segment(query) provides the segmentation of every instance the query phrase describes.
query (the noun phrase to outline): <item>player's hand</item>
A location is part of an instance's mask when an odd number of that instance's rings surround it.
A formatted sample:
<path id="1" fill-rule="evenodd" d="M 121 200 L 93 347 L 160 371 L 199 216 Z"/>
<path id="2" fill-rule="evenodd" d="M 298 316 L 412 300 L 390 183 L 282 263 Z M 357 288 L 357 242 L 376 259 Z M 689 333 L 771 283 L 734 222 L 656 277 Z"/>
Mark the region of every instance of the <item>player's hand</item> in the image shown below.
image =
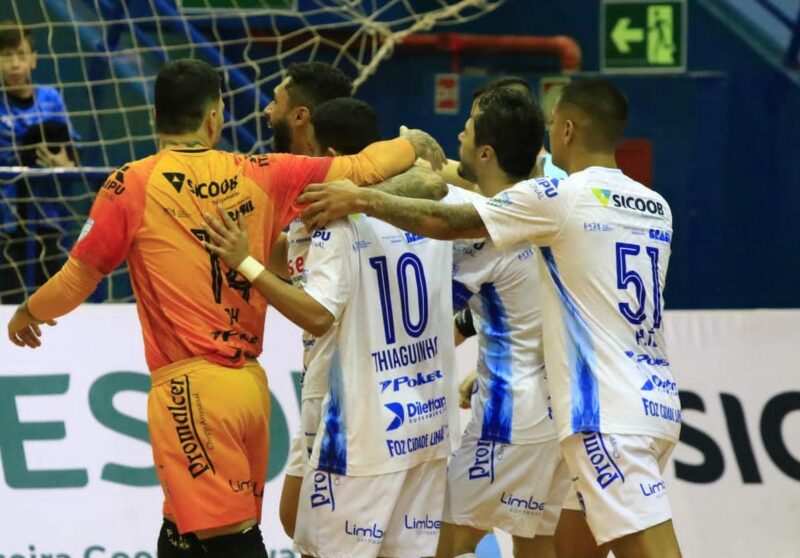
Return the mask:
<path id="1" fill-rule="evenodd" d="M 400 136 L 410 142 L 414 148 L 417 157 L 427 161 L 431 166 L 432 170 L 437 171 L 441 170 L 447 162 L 446 156 L 443 150 L 437 141 L 431 136 L 422 130 L 416 129 L 410 129 L 404 126 L 400 126 Z"/>
<path id="2" fill-rule="evenodd" d="M 247 232 L 240 219 L 233 220 L 221 207 L 217 206 L 218 219 L 209 213 L 204 213 L 207 223 L 202 226 L 213 243 L 203 242 L 206 249 L 222 258 L 225 263 L 232 269 L 236 270 L 249 254 L 249 244 Z"/>
<path id="3" fill-rule="evenodd" d="M 46 144 L 41 143 L 36 146 L 36 161 L 38 166 L 47 168 L 48 167 L 75 167 L 75 163 L 71 160 L 67 151 L 66 146 L 62 145 L 56 153 L 52 153 Z"/>
<path id="4" fill-rule="evenodd" d="M 41 330 L 39 326 L 44 323 L 51 326 L 56 326 L 56 320 L 51 320 L 44 322 L 37 319 L 31 314 L 27 308 L 27 303 L 24 303 L 17 308 L 8 325 L 8 335 L 11 342 L 18 346 L 23 347 L 38 348 L 41 344 L 40 338 L 42 334 Z"/>
<path id="5" fill-rule="evenodd" d="M 309 185 L 297 199 L 298 204 L 309 204 L 300 216 L 308 230 L 314 230 L 322 227 L 335 220 L 353 213 L 363 212 L 366 208 L 364 198 L 368 193 L 369 188 L 360 188 L 348 179 L 326 183 Z"/>
<path id="6" fill-rule="evenodd" d="M 459 406 L 463 409 L 471 409 L 471 397 L 477 390 L 477 375 L 476 371 L 473 371 L 462 380 L 459 385 Z"/>

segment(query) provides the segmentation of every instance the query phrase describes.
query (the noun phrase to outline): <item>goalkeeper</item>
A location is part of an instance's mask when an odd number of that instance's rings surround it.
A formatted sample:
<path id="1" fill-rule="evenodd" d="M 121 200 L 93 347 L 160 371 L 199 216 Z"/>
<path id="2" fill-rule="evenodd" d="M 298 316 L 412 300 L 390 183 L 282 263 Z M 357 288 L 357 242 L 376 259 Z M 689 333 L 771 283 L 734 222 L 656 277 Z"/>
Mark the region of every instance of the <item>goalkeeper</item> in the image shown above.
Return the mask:
<path id="1" fill-rule="evenodd" d="M 268 454 L 269 394 L 266 375 L 255 359 L 261 353 L 267 300 L 242 276 L 201 247 L 208 238 L 202 216 L 218 207 L 234 218 L 246 214 L 251 251 L 267 262 L 275 239 L 300 210 L 294 200 L 309 183 L 348 178 L 362 185 L 379 182 L 410 167 L 418 155 L 441 163 L 444 155 L 436 142 L 422 132 L 411 131 L 402 138 L 372 144 L 357 155 L 334 158 L 311 158 L 280 154 L 246 157 L 215 150 L 223 125 L 223 104 L 217 70 L 199 60 L 179 60 L 161 68 L 155 83 L 155 118 L 162 149 L 155 155 L 124 165 L 110 176 L 100 190 L 85 227 L 64 268 L 16 310 L 8 326 L 9 339 L 19 346 L 40 347 L 41 325 L 76 308 L 92 291 L 101 278 L 127 259 L 143 331 L 146 357 L 153 385 L 148 398 L 148 423 L 156 467 L 165 497 L 158 553 L 160 558 L 203 556 L 249 558 L 267 556 L 259 528 Z"/>

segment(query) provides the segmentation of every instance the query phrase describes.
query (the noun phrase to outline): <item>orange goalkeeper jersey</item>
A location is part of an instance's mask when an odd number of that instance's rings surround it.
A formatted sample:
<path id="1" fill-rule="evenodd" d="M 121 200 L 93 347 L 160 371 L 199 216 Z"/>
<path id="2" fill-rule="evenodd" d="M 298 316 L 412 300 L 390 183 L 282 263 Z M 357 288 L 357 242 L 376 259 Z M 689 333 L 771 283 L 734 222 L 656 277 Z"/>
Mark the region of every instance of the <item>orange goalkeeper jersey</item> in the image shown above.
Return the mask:
<path id="1" fill-rule="evenodd" d="M 110 176 L 101 188 L 71 257 L 106 275 L 127 258 L 143 333 L 147 363 L 151 371 L 182 359 L 201 356 L 223 366 L 242 366 L 246 358 L 257 357 L 262 349 L 267 301 L 239 274 L 203 248 L 201 241 L 206 239 L 203 212 L 214 213 L 217 204 L 232 217 L 243 216 L 250 240 L 250 254 L 267 263 L 270 249 L 281 230 L 300 212 L 294 201 L 307 184 L 345 178 L 366 184 L 382 179 L 375 157 L 312 158 L 288 155 L 241 156 L 215 150 L 164 150 L 153 156 L 123 166 Z M 384 154 L 390 146 L 394 155 L 401 146 L 403 164 L 391 170 L 390 175 L 412 164 L 414 157 L 409 143 L 384 142 Z"/>

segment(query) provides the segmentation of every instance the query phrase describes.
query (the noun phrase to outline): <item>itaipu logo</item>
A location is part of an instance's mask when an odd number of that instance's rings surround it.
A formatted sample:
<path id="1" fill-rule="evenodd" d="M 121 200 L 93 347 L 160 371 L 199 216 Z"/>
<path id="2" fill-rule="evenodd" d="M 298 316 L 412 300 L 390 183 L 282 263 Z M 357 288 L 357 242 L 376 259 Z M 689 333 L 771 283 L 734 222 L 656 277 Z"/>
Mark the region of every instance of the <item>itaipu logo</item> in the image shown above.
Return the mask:
<path id="1" fill-rule="evenodd" d="M 558 194 L 558 190 L 559 180 L 554 178 L 550 179 L 546 178 L 537 178 L 534 182 L 534 188 L 540 200 L 542 197 L 555 198 Z"/>

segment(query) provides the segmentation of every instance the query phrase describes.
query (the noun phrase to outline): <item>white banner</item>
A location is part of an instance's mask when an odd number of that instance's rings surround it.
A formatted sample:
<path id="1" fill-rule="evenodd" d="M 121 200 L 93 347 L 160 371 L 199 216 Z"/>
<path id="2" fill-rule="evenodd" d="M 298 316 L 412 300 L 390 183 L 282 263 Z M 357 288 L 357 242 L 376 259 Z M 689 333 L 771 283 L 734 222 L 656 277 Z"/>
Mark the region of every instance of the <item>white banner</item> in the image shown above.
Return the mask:
<path id="1" fill-rule="evenodd" d="M 146 397 L 150 382 L 144 357 L 141 333 L 134 305 L 83 305 L 52 328 L 44 327 L 43 346 L 35 350 L 15 348 L 7 339 L 0 340 L 0 451 L 4 482 L 0 482 L 0 558 L 122 558 L 154 558 L 161 519 L 162 492 L 155 476 L 146 428 Z M 299 331 L 276 312 L 269 312 L 265 335 L 265 351 L 260 360 L 268 373 L 272 395 L 271 481 L 265 487 L 263 532 L 272 558 L 287 558 L 295 556 L 278 520 L 278 506 L 288 442 L 298 422 L 298 403 L 291 371 L 301 371 L 302 347 Z M 0 322 L 5 328 L 14 308 L 0 305 Z"/>
<path id="2" fill-rule="evenodd" d="M 0 339 L 0 455 L 3 475 L 0 484 L 0 558 L 154 558 L 162 497 L 152 466 L 145 421 L 146 395 L 149 385 L 138 322 L 133 305 L 84 305 L 53 328 L 45 328 L 44 345 L 35 351 L 20 349 Z M 800 330 L 800 311 L 750 311 L 746 312 L 669 312 L 666 318 L 671 362 L 684 396 L 684 434 L 667 475 L 679 538 L 687 558 L 706 556 L 787 558 L 799 556 L 800 540 L 800 380 L 795 354 Z M 294 557 L 278 520 L 278 504 L 289 439 L 298 421 L 297 391 L 291 374 L 301 369 L 300 333 L 276 312 L 269 312 L 262 362 L 269 375 L 273 399 L 270 481 L 266 484 L 263 529 L 271 557 Z M 467 346 L 458 354 L 462 373 L 474 367 L 474 346 Z M 0 323 L 6 324 L 14 308 L 0 306 Z"/>
<path id="3" fill-rule="evenodd" d="M 666 313 L 665 322 L 670 363 L 682 393 L 683 421 L 681 440 L 668 469 L 667 483 L 673 508 L 675 526 L 686 557 L 797 558 L 800 554 L 800 368 L 797 364 L 800 339 L 800 311 L 675 311 Z"/>

